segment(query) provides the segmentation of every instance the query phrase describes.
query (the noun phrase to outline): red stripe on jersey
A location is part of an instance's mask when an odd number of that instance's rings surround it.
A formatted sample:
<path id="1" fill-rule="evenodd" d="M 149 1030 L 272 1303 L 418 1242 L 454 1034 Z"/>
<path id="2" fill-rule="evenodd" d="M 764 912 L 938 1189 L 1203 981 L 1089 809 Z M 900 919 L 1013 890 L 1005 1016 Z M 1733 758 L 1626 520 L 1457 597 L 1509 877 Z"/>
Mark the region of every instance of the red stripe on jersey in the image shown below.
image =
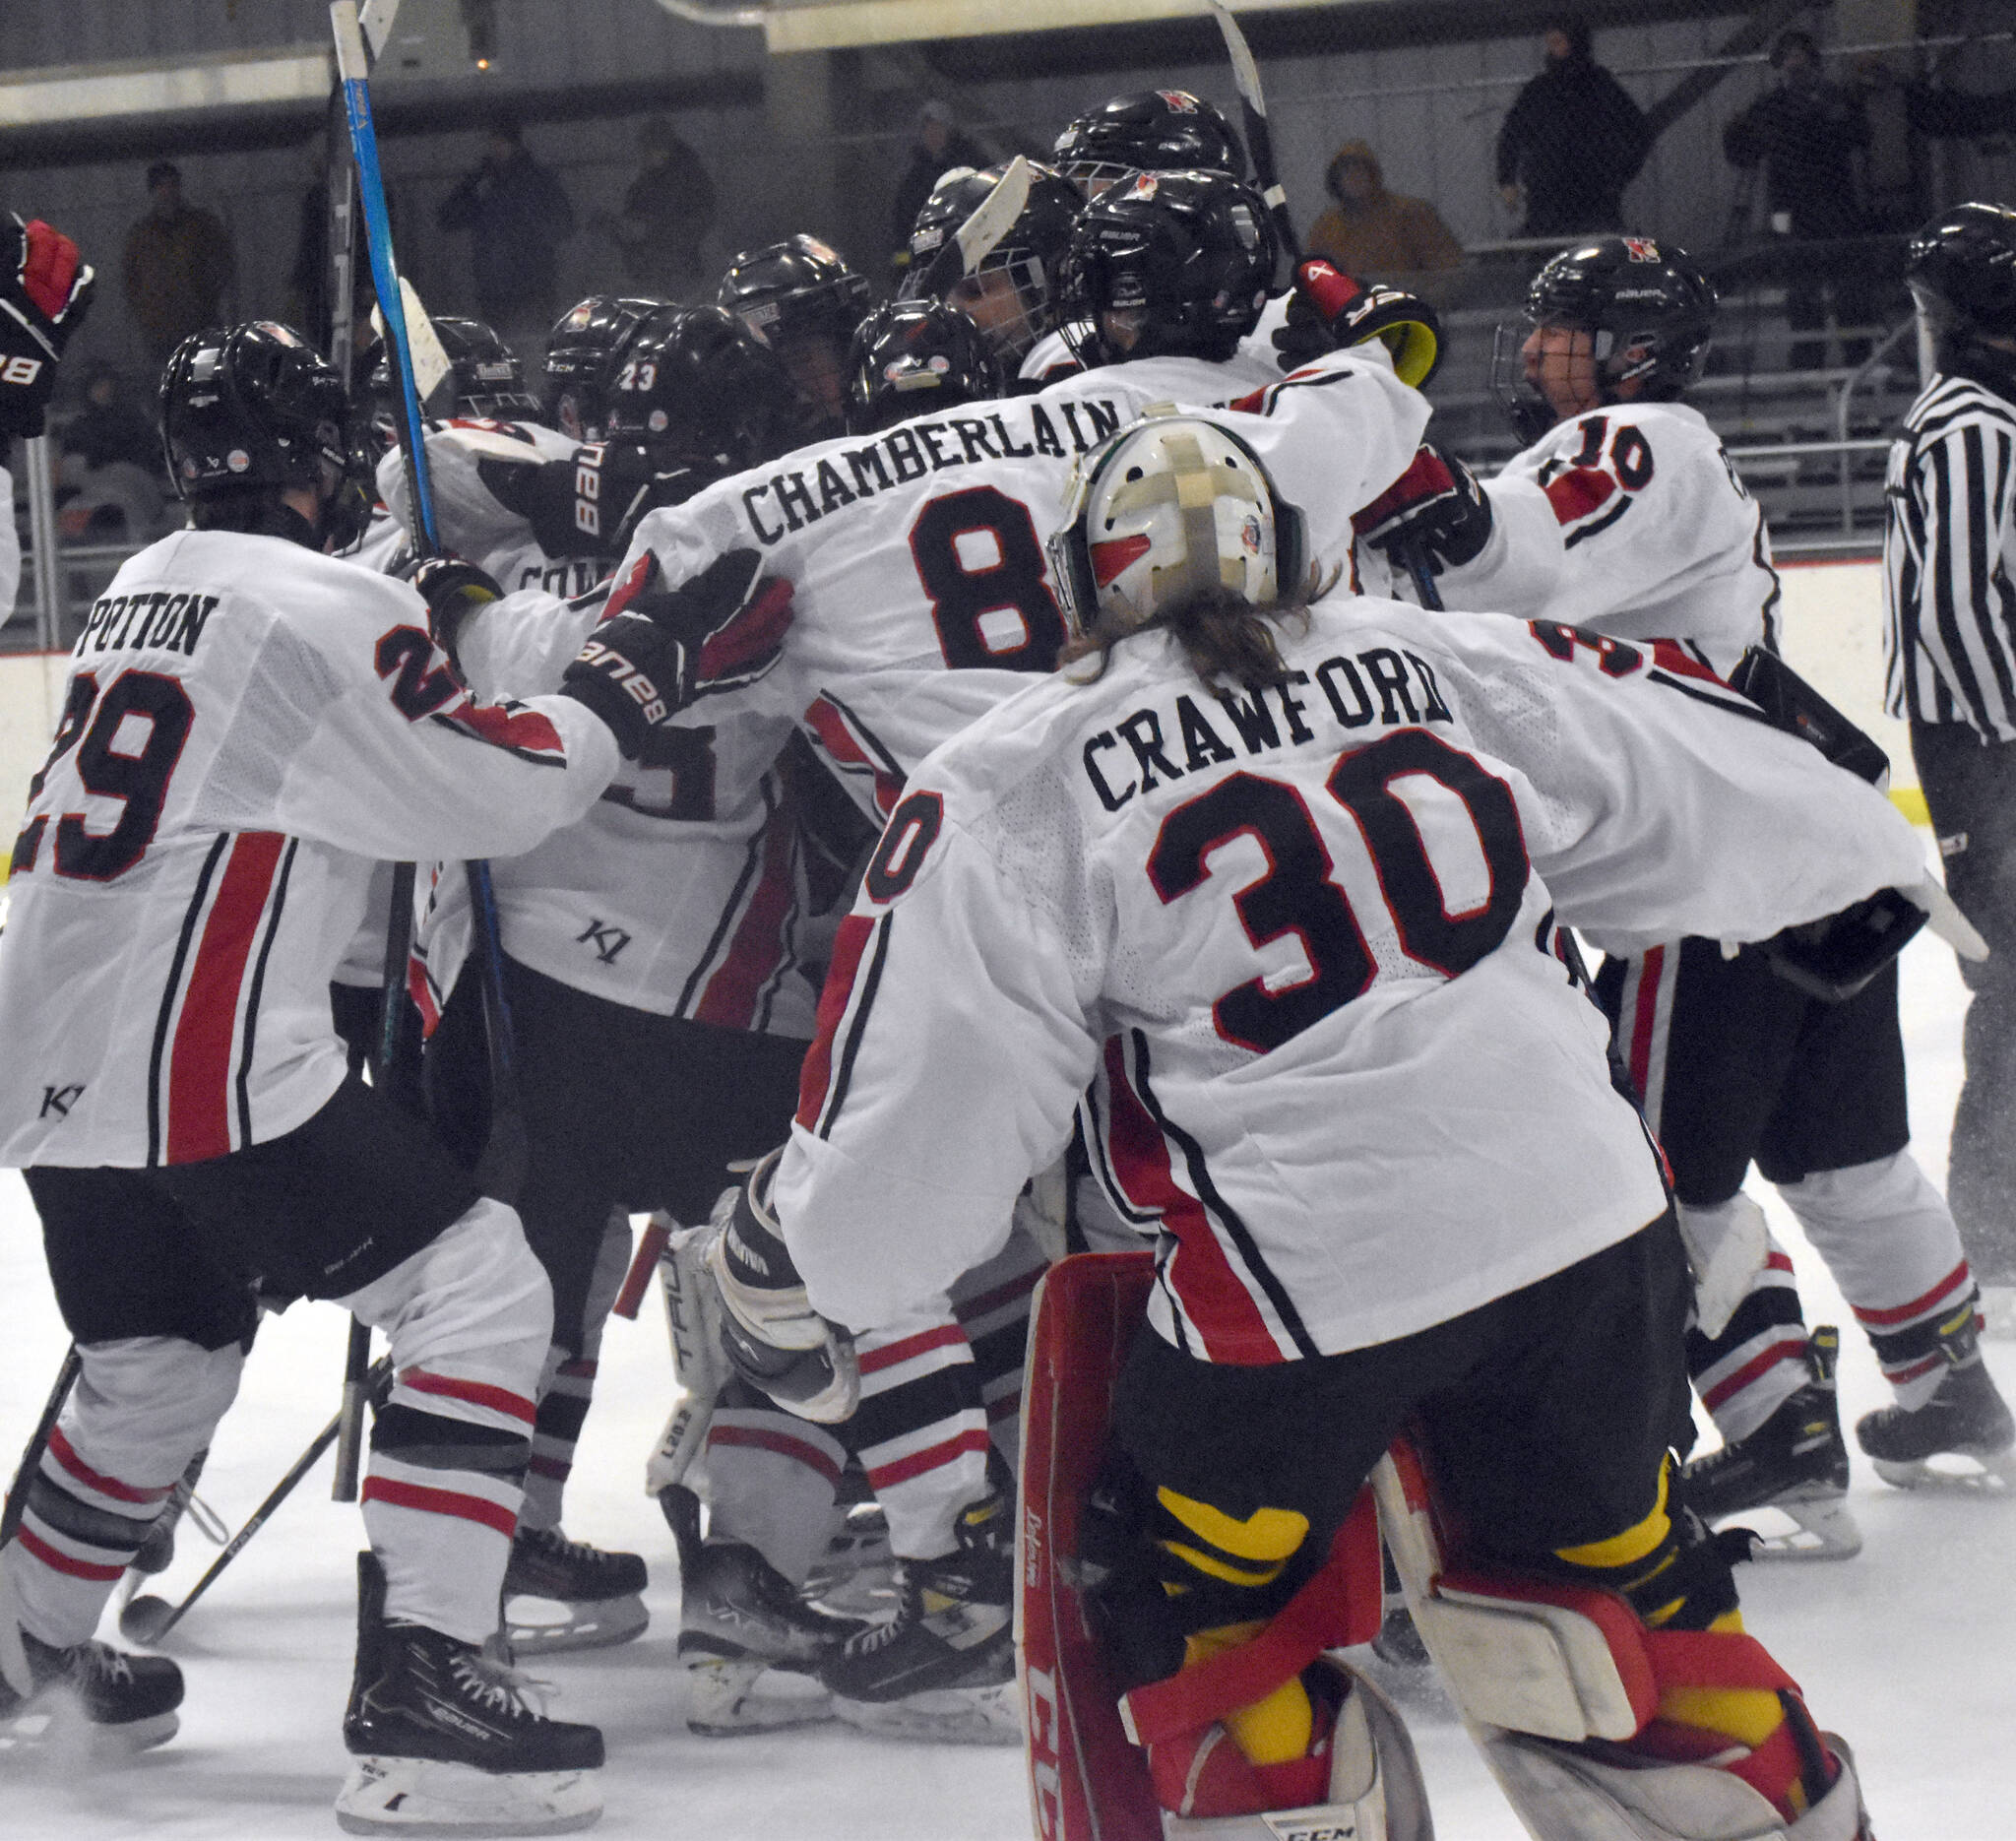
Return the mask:
<path id="1" fill-rule="evenodd" d="M 514 1535 L 518 1518 L 516 1512 L 486 1498 L 372 1475 L 366 1481 L 360 1496 L 363 1502 L 382 1501 L 389 1505 L 463 1519 L 492 1528 L 509 1540 Z"/>
<path id="2" fill-rule="evenodd" d="M 1963 1258 L 1960 1264 L 1931 1288 L 1909 1302 L 1890 1308 L 1865 1310 L 1859 1307 L 1854 1308 L 1857 1319 L 1866 1326 L 1879 1327 L 1901 1323 L 1929 1309 L 1949 1293 L 1971 1282 L 1969 1263 Z"/>
<path id="3" fill-rule="evenodd" d="M 397 1374 L 399 1384 L 417 1392 L 456 1399 L 507 1415 L 531 1425 L 536 1420 L 534 1402 L 507 1389 L 490 1384 L 438 1374 L 416 1367 L 410 1367 Z"/>
<path id="4" fill-rule="evenodd" d="M 172 1486 L 157 1488 L 138 1488 L 99 1473 L 84 1463 L 59 1426 L 50 1431 L 46 1448 L 63 1469 L 92 1491 L 114 1499 L 139 1505 L 162 1501 L 170 1492 Z"/>
<path id="5" fill-rule="evenodd" d="M 1664 967 L 1665 947 L 1654 947 L 1646 952 L 1640 961 L 1638 990 L 1631 1031 L 1629 1072 L 1634 1091 L 1642 1098 L 1648 1091 L 1651 1047 Z"/>
<path id="6" fill-rule="evenodd" d="M 797 1462 L 824 1477 L 829 1484 L 838 1486 L 843 1469 L 825 1450 L 784 1432 L 764 1428 L 717 1424 L 710 1428 L 707 1439 L 708 1446 L 737 1446 L 767 1450 Z"/>
<path id="7" fill-rule="evenodd" d="M 747 1031 L 754 1024 L 758 997 L 765 984 L 776 976 L 788 953 L 787 926 L 793 904 L 793 827 L 787 816 L 774 815 L 766 827 L 759 878 L 720 969 L 711 977 L 692 1014 L 694 1021 Z"/>
<path id="8" fill-rule="evenodd" d="M 1791 1340 L 1774 1343 L 1728 1377 L 1702 1394 L 1702 1403 L 1711 1413 L 1737 1392 L 1760 1377 L 1781 1362 L 1798 1363 L 1803 1370 L 1806 1347 L 1804 1338 L 1796 1337 Z"/>
<path id="9" fill-rule="evenodd" d="M 850 915 L 838 926 L 828 974 L 817 1008 L 815 1035 L 801 1068 L 800 1093 L 795 1121 L 809 1130 L 816 1128 L 829 1089 L 836 1036 L 849 1004 L 859 966 L 876 921 L 868 917 Z"/>
<path id="10" fill-rule="evenodd" d="M 1558 476 L 1544 486 L 1544 491 L 1559 524 L 1565 526 L 1578 522 L 1599 508 L 1618 489 L 1615 481 L 1606 474 L 1591 468 L 1574 468 Z"/>
<path id="11" fill-rule="evenodd" d="M 108 1564 L 81 1560 L 64 1554 L 37 1538 L 25 1524 L 16 1531 L 16 1538 L 25 1550 L 50 1568 L 73 1577 L 94 1582 L 113 1582 L 120 1578 L 126 1568 L 124 1562 Z"/>
<path id="12" fill-rule="evenodd" d="M 1041 1264 L 990 1291 L 969 1300 L 955 1302 L 955 1312 L 962 1322 L 973 1320 L 1033 1292 L 1046 1270 Z"/>
<path id="13" fill-rule="evenodd" d="M 1658 639 L 1653 642 L 1652 650 L 1656 666 L 1671 674 L 1709 682 L 1727 690 L 1727 682 L 1710 667 L 1690 653 L 1677 641 L 1670 639 Z"/>
<path id="14" fill-rule="evenodd" d="M 286 839 L 278 832 L 245 832 L 233 844 L 186 984 L 170 1055 L 166 1162 L 171 1165 L 210 1160 L 231 1151 L 229 1130 L 230 1060 L 244 973 Z"/>
<path id="15" fill-rule="evenodd" d="M 966 1345 L 965 1331 L 956 1322 L 937 1326 L 874 1350 L 857 1354 L 857 1369 L 864 1376 L 896 1365 L 937 1348 Z"/>
<path id="16" fill-rule="evenodd" d="M 1106 1136 L 1114 1177 L 1136 1210 L 1158 1213 L 1179 1246 L 1166 1268 L 1166 1279 L 1203 1343 L 1207 1360 L 1248 1364 L 1281 1361 L 1281 1353 L 1259 1310 L 1220 1246 L 1200 1202 L 1175 1184 L 1167 1143 L 1127 1080 L 1121 1038 L 1111 1037 L 1104 1046 L 1110 1100 Z"/>
<path id="17" fill-rule="evenodd" d="M 987 1454 L 992 1440 L 984 1428 L 962 1431 L 953 1438 L 883 1465 L 868 1467 L 867 1474 L 871 1487 L 879 1491 L 892 1485 L 912 1480 L 931 1470 L 949 1465 L 967 1454 Z"/>
<path id="18" fill-rule="evenodd" d="M 565 757 L 564 743 L 547 716 L 531 709 L 508 710 L 500 706 L 469 701 L 454 709 L 442 712 L 443 717 L 492 745 L 523 753 Z"/>
<path id="19" fill-rule="evenodd" d="M 839 712 L 827 698 L 817 698 L 805 711 L 805 718 L 825 750 L 844 769 L 865 769 L 874 775 L 876 808 L 886 817 L 902 797 L 904 780 L 866 751 Z"/>

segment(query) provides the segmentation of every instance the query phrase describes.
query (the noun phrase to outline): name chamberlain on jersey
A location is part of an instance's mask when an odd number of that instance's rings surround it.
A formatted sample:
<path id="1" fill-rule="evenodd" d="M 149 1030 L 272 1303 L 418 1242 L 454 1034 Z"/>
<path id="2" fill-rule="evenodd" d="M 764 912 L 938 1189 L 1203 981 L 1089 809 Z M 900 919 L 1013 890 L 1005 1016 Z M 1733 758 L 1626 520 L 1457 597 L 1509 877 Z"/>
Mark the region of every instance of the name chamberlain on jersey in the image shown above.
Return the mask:
<path id="1" fill-rule="evenodd" d="M 1030 441 L 1017 442 L 999 412 L 986 416 L 952 416 L 899 425 L 870 443 L 819 460 L 809 476 L 801 470 L 783 471 L 739 494 L 749 526 L 766 547 L 859 499 L 937 473 L 986 461 L 1046 456 L 1059 460 L 1085 453 L 1120 428 L 1122 407 L 1110 396 L 1054 401 L 1055 419 L 1040 403 L 1029 403 Z M 1060 418 L 1071 439 L 1067 448 L 1056 427 Z M 766 523 L 766 514 L 783 522 Z"/>

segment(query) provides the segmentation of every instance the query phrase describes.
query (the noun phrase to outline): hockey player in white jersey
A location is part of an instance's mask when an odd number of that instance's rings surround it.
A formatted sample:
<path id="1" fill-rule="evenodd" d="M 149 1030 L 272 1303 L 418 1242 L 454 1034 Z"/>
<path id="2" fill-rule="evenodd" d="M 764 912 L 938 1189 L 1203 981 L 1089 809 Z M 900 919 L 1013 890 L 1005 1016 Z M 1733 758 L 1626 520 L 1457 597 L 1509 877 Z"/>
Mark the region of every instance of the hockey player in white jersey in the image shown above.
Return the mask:
<path id="1" fill-rule="evenodd" d="M 1758 938 L 1925 873 L 1913 831 L 1877 793 L 1779 731 L 1677 650 L 1596 645 L 1553 623 L 1443 619 L 1400 603 L 1321 594 L 1337 571 L 1308 572 L 1304 520 L 1271 485 L 1240 418 L 1156 413 L 1094 452 L 1054 554 L 1082 660 L 995 708 L 914 769 L 848 920 L 790 1143 L 766 1197 L 744 1199 L 713 1263 L 743 1354 L 841 1393 L 889 1326 L 933 1308 L 947 1280 L 997 1244 L 1017 1187 L 1059 1151 L 1089 1082 L 1117 1200 L 1157 1241 L 1153 1298 L 1117 1388 L 1115 1461 L 1075 1553 L 1106 1570 L 1101 1620 L 1122 1681 L 1240 1681 L 1242 1692 L 1151 1746 L 1142 1784 L 1167 1836 L 1427 1835 L 1419 1782 L 1385 1702 L 1314 1644 L 1269 1675 L 1273 1619 L 1319 1567 L 1366 1473 L 1411 1416 L 1494 1596 L 1560 1606 L 1557 1649 L 1446 1655 L 1451 1691 L 1469 1711 L 1481 1684 L 1511 1687 L 1478 1735 L 1529 1827 L 1547 1836 L 1850 1837 L 1865 1833 L 1847 1748 L 1817 1731 L 1796 1689 L 1741 1626 L 1727 1550 L 1667 1511 L 1669 1446 L 1685 1422 L 1685 1266 L 1655 1151 L 1606 1071 L 1604 1026 L 1550 948 L 1555 925 Z M 1540 1685 L 1564 1686 L 1569 1647 L 1631 1712 L 1597 1746 L 1541 1719 Z M 1032 1746 L 1069 1747 L 1096 1709 L 1053 1681 L 1032 1707 Z M 1104 1832 L 1144 1832 L 1142 1810 L 1108 1807 Z"/>
<path id="2" fill-rule="evenodd" d="M 10 922 L 0 949 L 0 1162 L 24 1169 L 84 1372 L 38 1463 L 18 1534 L 0 1554 L 0 1709 L 15 1717 L 68 1686 L 94 1727 L 146 1745 L 168 1735 L 183 1684 L 172 1663 L 118 1657 L 90 1640 L 107 1597 L 182 1472 L 231 1402 L 260 1302 L 330 1298 L 388 1335 L 397 1380 L 375 1423 L 364 1498 L 357 1671 L 344 1733 L 355 1762 L 338 1809 L 349 1826 L 501 1826 L 537 1833 L 594 1819 L 602 1741 L 594 1728 L 545 1720 L 484 1660 L 529 1454 L 533 1395 L 550 1331 L 551 1293 L 511 1209 L 482 1197 L 430 1132 L 349 1072 L 329 1012 L 328 978 L 359 916 L 372 860 L 521 850 L 585 810 L 671 706 L 774 657 L 775 626 L 736 626 L 739 601 L 661 606 L 663 622 L 610 621 L 553 694 L 523 705 L 478 703 L 456 677 L 413 590 L 323 555 L 355 506 L 345 395 L 337 374 L 288 328 L 260 321 L 185 341 L 162 381 L 165 449 L 194 525 L 129 559 L 93 610 L 71 660 L 61 724 L 14 848 Z"/>
<path id="3" fill-rule="evenodd" d="M 735 547 L 752 547 L 794 585 L 794 622 L 778 677 L 707 712 L 718 797 L 750 783 L 776 753 L 775 724 L 798 724 L 866 812 L 883 818 L 901 796 L 906 773 L 933 746 L 1055 662 L 1066 635 L 1040 534 L 1056 523 L 1073 458 L 1157 401 L 1240 402 L 1236 419 L 1306 494 L 1325 545 L 1348 555 L 1352 513 L 1400 472 L 1425 422 L 1426 403 L 1396 378 L 1382 344 L 1337 351 L 1285 379 L 1274 365 L 1234 354 L 1261 308 L 1276 254 L 1263 204 L 1250 189 L 1221 174 L 1190 173 L 1113 203 L 1066 261 L 1069 296 L 1133 355 L 1029 397 L 915 418 L 867 441 L 827 442 L 711 487 L 680 508 L 646 518 L 609 604 L 655 596 Z M 1001 1693 L 1008 1662 L 1006 1522 L 988 1480 L 986 1411 L 965 1336 L 950 1312 L 890 1327 L 871 1350 L 857 1449 L 889 1517 L 894 1550 L 908 1564 L 905 1610 L 897 1624 L 865 1636 L 821 1673 L 845 1716 L 867 1723 L 914 1696 Z M 922 1607 L 957 1592 L 968 1645 L 944 1643 Z M 972 1572 L 964 1573 L 959 1527 L 989 1529 Z M 844 936 L 829 993 L 855 969 Z"/>
<path id="4" fill-rule="evenodd" d="M 1977 1364 L 1973 1278 L 1944 1200 L 1911 1157 L 1894 963 L 1843 1000 L 1828 1003 L 1779 977 L 1767 951 L 1728 955 L 1715 937 L 1694 937 L 1612 958 L 1599 981 L 1629 1074 L 1671 1165 L 1680 1219 L 1704 1280 L 1703 1316 L 1690 1334 L 1690 1369 L 1726 1446 L 1687 1467 L 1688 1499 L 1712 1519 L 1773 1503 L 1800 1526 L 1769 1548 L 1787 1555 L 1851 1555 L 1860 1540 L 1844 1502 L 1850 1468 L 1834 1399 L 1834 1331 L 1806 1333 L 1788 1255 L 1768 1239 L 1757 1206 L 1740 1191 L 1750 1161 L 1779 1187 L 1863 1325 L 1903 1410 L 1923 1406 L 1950 1365 Z M 1532 284 L 1526 318 L 1500 333 L 1499 386 L 1530 446 L 1483 485 L 1431 449 L 1363 523 L 1373 543 L 1425 541 L 1441 564 L 1440 591 L 1450 606 L 1539 614 L 1629 642 L 1674 641 L 1726 676 L 1751 647 L 1774 650 L 1778 585 L 1762 517 L 1700 413 L 1680 400 L 1704 362 L 1715 305 L 1713 289 L 1681 251 L 1644 237 L 1606 237 L 1554 257 Z"/>
<path id="5" fill-rule="evenodd" d="M 63 351 L 89 310 L 94 289 L 94 271 L 82 261 L 76 242 L 39 219 L 25 222 L 11 213 L 0 224 L 0 455 L 16 437 L 40 437 Z M 4 466 L 0 466 L 0 499 L 9 509 L 0 519 L 0 619 L 12 615 L 19 585 L 21 555 L 12 513 L 12 483 Z"/>

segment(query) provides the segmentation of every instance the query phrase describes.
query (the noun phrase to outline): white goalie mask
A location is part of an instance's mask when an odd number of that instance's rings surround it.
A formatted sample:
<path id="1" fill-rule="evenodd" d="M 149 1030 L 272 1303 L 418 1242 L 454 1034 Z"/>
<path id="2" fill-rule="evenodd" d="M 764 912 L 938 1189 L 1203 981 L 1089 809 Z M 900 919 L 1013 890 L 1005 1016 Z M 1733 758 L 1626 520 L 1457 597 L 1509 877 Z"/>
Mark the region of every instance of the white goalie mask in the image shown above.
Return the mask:
<path id="1" fill-rule="evenodd" d="M 1064 526 L 1049 540 L 1049 554 L 1067 621 L 1080 636 L 1110 613 L 1128 627 L 1143 625 L 1170 607 L 1222 590 L 1250 604 L 1263 604 L 1299 590 L 1305 567 L 1304 525 L 1299 509 L 1280 499 L 1257 456 L 1223 425 L 1165 406 L 1151 406 L 1138 420 L 1080 458 L 1067 493 Z"/>

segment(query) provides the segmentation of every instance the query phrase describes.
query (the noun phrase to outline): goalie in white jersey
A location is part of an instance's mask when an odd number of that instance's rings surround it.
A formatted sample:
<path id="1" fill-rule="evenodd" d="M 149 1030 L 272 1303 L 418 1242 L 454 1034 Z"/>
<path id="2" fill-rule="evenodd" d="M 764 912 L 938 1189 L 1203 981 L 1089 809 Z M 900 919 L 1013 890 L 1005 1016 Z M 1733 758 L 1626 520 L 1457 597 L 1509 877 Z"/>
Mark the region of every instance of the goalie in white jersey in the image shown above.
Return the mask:
<path id="1" fill-rule="evenodd" d="M 333 1299 L 388 1335 L 396 1378 L 375 1420 L 364 1506 L 358 1660 L 345 1742 L 357 1760 L 339 1807 L 347 1824 L 511 1822 L 518 1833 L 583 1825 L 598 1810 L 599 1732 L 541 1718 L 482 1664 L 520 1497 L 552 1299 L 512 1209 L 483 1197 L 427 1129 L 350 1072 L 330 1012 L 329 978 L 361 914 L 372 860 L 518 851 L 584 812 L 672 701 L 699 691 L 701 649 L 720 623 L 610 622 L 553 694 L 523 705 L 477 703 L 456 677 L 413 590 L 323 554 L 366 503 L 338 375 L 289 329 L 260 321 L 185 341 L 163 378 L 164 445 L 195 525 L 132 557 L 94 607 L 71 663 L 61 724 L 14 849 L 10 923 L 0 950 L 0 1162 L 24 1168 L 84 1372 L 39 1461 L 18 1533 L 0 1555 L 0 1715 L 34 1713 L 67 1687 L 95 1725 L 139 1745 L 170 1734 L 182 1682 L 172 1663 L 119 1658 L 90 1640 L 107 1596 L 232 1397 L 261 1300 Z M 759 667 L 767 647 L 729 643 L 737 670 Z"/>
<path id="2" fill-rule="evenodd" d="M 770 1189 L 737 1212 L 715 1262 L 738 1337 L 844 1383 L 858 1351 L 997 1244 L 1017 1187 L 1058 1152 L 1088 1082 L 1113 1199 L 1157 1241 L 1156 1289 L 1119 1390 L 1108 1516 L 1106 1620 L 1134 1682 L 1169 1675 L 1248 1638 L 1315 1572 L 1371 1464 L 1414 1413 L 1480 1563 L 1530 1576 L 1530 1597 L 1599 1585 L 1633 1607 L 1597 1653 L 1653 1676 L 1615 1748 L 1543 1745 L 1498 1718 L 1490 1754 L 1536 1833 L 1620 1834 L 1620 1800 L 1670 1835 L 1858 1834 L 1855 1774 L 1737 1617 L 1727 1549 L 1677 1527 L 1665 1508 L 1670 1444 L 1685 1423 L 1685 1267 L 1654 1149 L 1606 1071 L 1603 1024 L 1550 948 L 1556 923 L 1756 938 L 1924 872 L 1914 833 L 1880 795 L 1768 724 L 1676 648 L 1599 646 L 1556 624 L 1446 620 L 1395 603 L 1328 597 L 1304 611 L 1303 521 L 1269 482 L 1241 417 L 1152 416 L 1094 454 L 1058 550 L 1085 658 L 983 717 L 912 773 L 844 931 L 792 1138 Z M 1333 1666 L 1258 1679 L 1266 1636 L 1242 1653 L 1244 1693 L 1150 1750 L 1166 1834 L 1427 1833 L 1402 1807 L 1411 1761 L 1372 1715 L 1378 1781 L 1340 1725 L 1362 1687 Z M 1033 1743 L 1071 1746 L 1050 1702 L 1031 1709 Z M 1461 1699 L 1488 1659 L 1449 1664 Z"/>

